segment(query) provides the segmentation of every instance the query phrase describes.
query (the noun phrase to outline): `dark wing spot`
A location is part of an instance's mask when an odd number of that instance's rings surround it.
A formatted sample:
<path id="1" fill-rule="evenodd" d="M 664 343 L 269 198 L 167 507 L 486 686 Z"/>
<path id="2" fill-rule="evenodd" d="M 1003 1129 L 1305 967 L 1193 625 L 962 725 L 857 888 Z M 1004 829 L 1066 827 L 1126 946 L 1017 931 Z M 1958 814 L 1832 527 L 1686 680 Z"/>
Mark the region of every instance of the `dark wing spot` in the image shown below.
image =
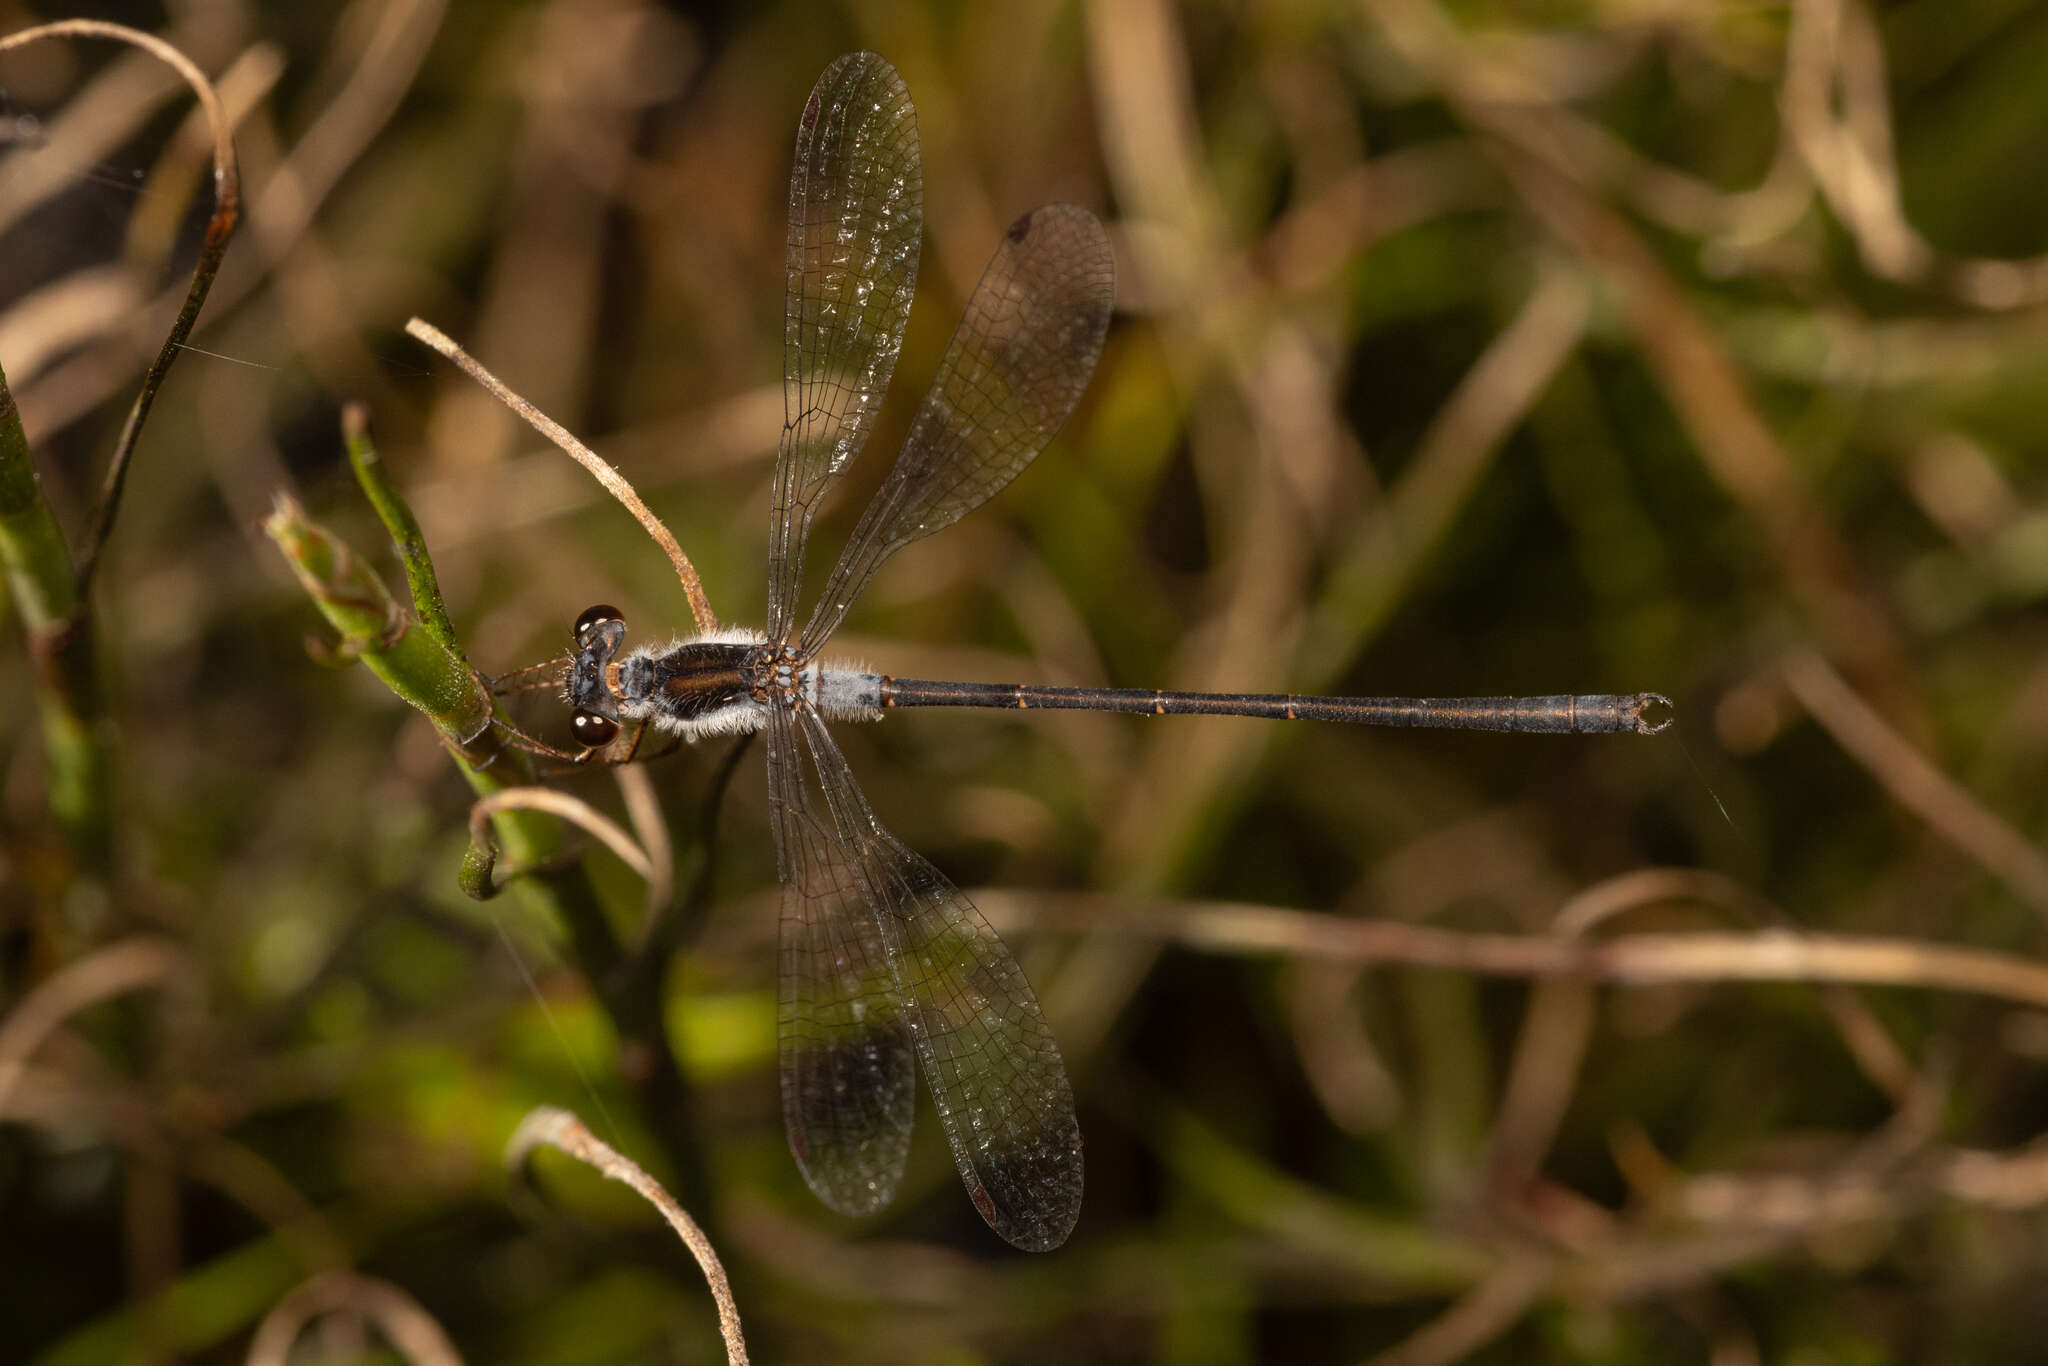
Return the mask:
<path id="1" fill-rule="evenodd" d="M 971 1201 L 987 1223 L 994 1226 L 997 1214 L 994 1202 L 983 1185 L 976 1183 L 968 1191 Z"/>
<path id="2" fill-rule="evenodd" d="M 1006 235 L 1008 240 L 1012 243 L 1020 243 L 1028 236 L 1035 210 L 1021 215 L 1008 229 Z"/>
<path id="3" fill-rule="evenodd" d="M 820 101 L 818 93 L 815 88 L 808 101 L 801 120 L 803 127 L 808 129 L 815 126 L 820 109 Z"/>

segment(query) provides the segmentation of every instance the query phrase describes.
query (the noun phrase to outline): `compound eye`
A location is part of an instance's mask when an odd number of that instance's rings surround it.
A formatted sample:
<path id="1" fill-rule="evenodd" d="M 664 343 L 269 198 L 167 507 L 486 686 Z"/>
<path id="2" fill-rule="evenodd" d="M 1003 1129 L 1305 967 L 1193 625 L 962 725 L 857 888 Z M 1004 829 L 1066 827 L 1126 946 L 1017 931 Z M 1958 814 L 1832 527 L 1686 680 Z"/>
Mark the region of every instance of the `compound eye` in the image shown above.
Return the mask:
<path id="1" fill-rule="evenodd" d="M 608 604 L 600 604 L 587 608 L 576 620 L 573 630 L 574 638 L 579 648 L 588 648 L 593 630 L 603 624 L 616 621 L 624 624 L 620 610 Z"/>
<path id="2" fill-rule="evenodd" d="M 619 726 L 616 721 L 599 713 L 586 710 L 578 710 L 572 715 L 571 726 L 576 742 L 587 749 L 596 749 L 609 744 L 618 734 Z"/>

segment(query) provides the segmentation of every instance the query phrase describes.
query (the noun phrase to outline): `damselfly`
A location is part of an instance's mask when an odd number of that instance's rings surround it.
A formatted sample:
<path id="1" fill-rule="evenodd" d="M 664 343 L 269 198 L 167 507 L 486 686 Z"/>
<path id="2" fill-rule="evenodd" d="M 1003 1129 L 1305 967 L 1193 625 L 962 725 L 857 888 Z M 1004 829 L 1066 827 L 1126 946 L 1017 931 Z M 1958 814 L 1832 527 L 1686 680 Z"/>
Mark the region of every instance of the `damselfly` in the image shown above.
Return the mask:
<path id="1" fill-rule="evenodd" d="M 972 1203 L 999 1236 L 1028 1251 L 1061 1245 L 1077 1220 L 1083 1189 L 1082 1145 L 1066 1071 L 1037 999 L 1015 960 L 968 898 L 877 821 L 825 723 L 878 720 L 890 708 L 944 706 L 1087 709 L 1162 715 L 1211 714 L 1522 731 L 1653 733 L 1669 723 L 1645 715 L 1669 704 L 1657 694 L 1439 700 L 1219 694 L 906 680 L 823 663 L 819 654 L 880 565 L 901 548 L 955 522 L 1016 478 L 1069 416 L 1099 359 L 1113 304 L 1112 252 L 1104 229 L 1086 209 L 1057 204 L 1025 214 L 1008 229 L 972 296 L 893 469 L 862 515 L 807 622 L 796 615 L 807 536 L 823 496 L 866 440 L 894 367 L 911 304 L 921 237 L 922 177 L 913 105 L 898 75 L 882 58 L 862 52 L 837 60 L 814 87 L 798 128 L 790 198 L 784 362 L 786 417 L 775 469 L 765 631 L 723 630 L 621 653 L 626 626 L 615 608 L 594 606 L 576 622 L 567 688 L 577 740 L 592 751 L 616 741 L 627 723 L 693 739 L 763 731 L 782 904 L 779 986 L 780 1077 L 788 1141 L 809 1185 L 833 1209 L 865 1215 L 889 1203 L 904 1170 L 920 1066 Z"/>

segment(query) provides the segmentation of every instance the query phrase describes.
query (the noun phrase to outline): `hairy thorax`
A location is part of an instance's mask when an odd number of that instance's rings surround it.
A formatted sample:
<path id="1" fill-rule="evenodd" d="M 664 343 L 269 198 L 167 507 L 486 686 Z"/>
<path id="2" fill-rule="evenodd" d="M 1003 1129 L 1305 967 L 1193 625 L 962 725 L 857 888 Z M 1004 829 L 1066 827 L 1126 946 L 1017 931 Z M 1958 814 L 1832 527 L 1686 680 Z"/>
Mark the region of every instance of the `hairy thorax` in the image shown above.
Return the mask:
<path id="1" fill-rule="evenodd" d="M 752 733 L 765 727 L 770 708 L 811 706 L 832 720 L 874 720 L 880 716 L 879 678 L 851 668 L 812 661 L 791 646 L 776 647 L 752 630 L 723 630 L 662 645 L 639 646 L 615 661 L 597 660 L 584 689 L 597 682 L 605 695 L 590 700 L 609 703 L 620 720 L 644 722 L 686 739 Z"/>

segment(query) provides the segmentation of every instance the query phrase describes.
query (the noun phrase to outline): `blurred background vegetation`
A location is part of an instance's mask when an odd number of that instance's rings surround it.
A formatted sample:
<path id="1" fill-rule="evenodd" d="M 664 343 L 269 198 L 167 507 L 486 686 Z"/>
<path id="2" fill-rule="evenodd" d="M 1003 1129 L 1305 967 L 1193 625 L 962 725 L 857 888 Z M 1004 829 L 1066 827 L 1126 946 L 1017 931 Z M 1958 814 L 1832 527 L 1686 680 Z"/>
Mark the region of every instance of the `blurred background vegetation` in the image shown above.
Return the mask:
<path id="1" fill-rule="evenodd" d="M 122 20 L 170 39 L 220 84 L 244 168 L 245 224 L 146 431 L 94 598 L 115 782 L 110 861 L 82 852 L 53 824 L 27 651 L 0 668 L 0 1318 L 10 1360 L 243 1361 L 262 1321 L 320 1272 L 362 1272 L 293 1360 L 395 1359 L 359 1316 L 395 1287 L 475 1362 L 712 1361 L 720 1350 L 701 1276 L 645 1207 L 550 1158 L 529 1189 L 507 1179 L 499 1154 L 529 1106 L 561 1103 L 692 1199 L 730 1267 L 756 1361 L 1994 1363 L 2037 1359 L 2048 1321 L 2048 994 L 2041 985 L 2048 807 L 2048 261 L 2048 7 L 2009 0 L 1516 4 L 1383 0 L 1017 0 L 1004 4 L 196 0 L 64 7 L 0 0 L 0 33 L 74 14 Z M 774 1070 L 774 873 L 757 761 L 741 763 L 718 820 L 701 933 L 656 965 L 688 1122 L 650 1119 L 646 1047 L 626 1041 L 535 902 L 459 893 L 469 795 L 426 724 L 359 668 L 321 668 L 305 647 L 319 620 L 259 525 L 284 490 L 400 582 L 341 452 L 339 405 L 365 400 L 392 478 L 414 503 L 472 661 L 495 674 L 560 653 L 583 606 L 616 602 L 641 640 L 684 626 L 674 575 L 620 509 L 401 326 L 427 317 L 622 468 L 693 555 L 725 620 L 760 621 L 769 469 L 781 418 L 782 224 L 794 121 L 819 70 L 859 46 L 892 60 L 920 106 L 928 227 L 918 307 L 879 434 L 817 540 L 830 553 L 877 481 L 1001 226 L 1054 198 L 1096 208 L 1117 243 L 1120 313 L 1076 420 L 1009 493 L 886 570 L 835 648 L 906 676 L 1442 695 L 1662 689 L 1680 720 L 1660 739 L 1369 733 L 1234 720 L 930 713 L 841 734 L 879 815 L 985 905 L 1037 983 L 1076 1084 L 1090 1172 L 1080 1228 L 1056 1254 L 1012 1255 L 973 1216 L 927 1110 L 893 1208 L 858 1226 L 814 1201 L 785 1150 Z M 181 299 L 210 204 L 190 94 L 159 63 L 106 43 L 43 42 L 1 59 L 0 354 L 49 500 L 75 534 L 148 358 Z M 686 881 L 705 867 L 704 811 L 723 745 L 650 766 Z M 644 889 L 607 853 L 588 859 L 623 938 L 644 923 Z M 567 719 L 544 694 L 518 714 L 560 741 Z M 591 772 L 565 785 L 616 811 L 614 780 Z"/>

